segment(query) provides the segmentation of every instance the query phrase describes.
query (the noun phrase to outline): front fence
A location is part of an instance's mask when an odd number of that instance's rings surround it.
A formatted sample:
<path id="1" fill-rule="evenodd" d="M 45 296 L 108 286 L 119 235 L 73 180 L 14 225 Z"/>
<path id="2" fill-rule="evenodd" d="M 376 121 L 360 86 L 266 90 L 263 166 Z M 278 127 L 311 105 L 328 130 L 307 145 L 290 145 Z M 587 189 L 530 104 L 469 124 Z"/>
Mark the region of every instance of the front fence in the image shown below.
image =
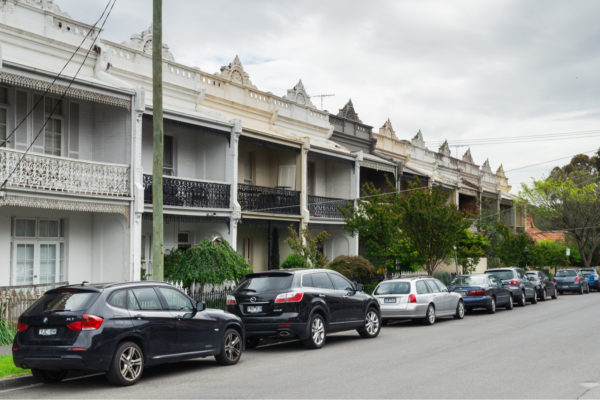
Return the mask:
<path id="1" fill-rule="evenodd" d="M 15 326 L 17 325 L 19 316 L 45 293 L 45 291 L 55 287 L 66 285 L 69 283 L 67 282 L 59 282 L 51 284 L 29 285 L 4 287 L 0 287 L 0 319 L 8 322 Z"/>

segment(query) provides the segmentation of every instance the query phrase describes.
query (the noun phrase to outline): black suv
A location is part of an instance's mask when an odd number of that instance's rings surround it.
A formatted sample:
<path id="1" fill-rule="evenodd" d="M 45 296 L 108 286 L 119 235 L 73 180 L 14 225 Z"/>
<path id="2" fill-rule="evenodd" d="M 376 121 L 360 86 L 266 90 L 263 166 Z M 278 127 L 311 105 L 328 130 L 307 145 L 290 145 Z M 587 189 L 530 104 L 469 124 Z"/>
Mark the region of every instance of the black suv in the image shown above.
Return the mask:
<path id="1" fill-rule="evenodd" d="M 492 274 L 502 281 L 504 287 L 510 290 L 510 291 L 513 296 L 513 300 L 520 306 L 525 306 L 527 301 L 531 302 L 531 304 L 537 304 L 537 295 L 535 285 L 527 278 L 523 269 L 518 267 L 508 267 L 506 268 L 489 269 L 484 272 L 487 274 Z"/>
<path id="2" fill-rule="evenodd" d="M 326 333 L 356 329 L 362 337 L 371 338 L 378 336 L 381 327 L 380 310 L 376 299 L 362 291 L 361 285 L 356 285 L 335 271 L 320 269 L 293 269 L 282 271 L 271 271 L 249 274 L 244 279 L 227 299 L 228 311 L 240 316 L 243 320 L 248 338 L 248 346 L 255 346 L 262 337 L 297 337 L 309 348 L 319 348 L 324 345 Z"/>
<path id="3" fill-rule="evenodd" d="M 69 370 L 104 372 L 111 383 L 118 385 L 130 385 L 136 383 L 142 375 L 144 367 L 157 364 L 213 355 L 220 364 L 236 364 L 244 348 L 245 335 L 243 325 L 237 316 L 217 310 L 204 309 L 203 302 L 196 303 L 181 291 L 166 283 L 144 281 L 124 283 L 64 286 L 48 291 L 19 317 L 18 331 L 13 344 L 13 360 L 18 367 L 32 370 L 33 375 L 46 382 L 60 381 Z"/>

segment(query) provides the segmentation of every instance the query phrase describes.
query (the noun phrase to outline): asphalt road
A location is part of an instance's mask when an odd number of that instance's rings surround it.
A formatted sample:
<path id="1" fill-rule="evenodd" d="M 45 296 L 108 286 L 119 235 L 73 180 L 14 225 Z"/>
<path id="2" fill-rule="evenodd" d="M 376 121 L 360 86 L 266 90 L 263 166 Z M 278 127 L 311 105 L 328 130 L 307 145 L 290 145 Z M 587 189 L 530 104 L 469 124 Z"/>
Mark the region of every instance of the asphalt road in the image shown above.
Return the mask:
<path id="1" fill-rule="evenodd" d="M 383 328 L 377 339 L 362 339 L 354 332 L 331 335 L 321 350 L 305 350 L 298 341 L 246 351 L 238 365 L 228 367 L 218 366 L 212 358 L 202 359 L 148 369 L 139 383 L 133 387 L 117 388 L 109 386 L 102 375 L 69 380 L 53 385 L 38 384 L 24 388 L 0 392 L 0 398 L 105 398 L 375 398 L 600 398 L 600 292 L 587 295 L 568 295 L 509 311 L 500 310 L 493 316 L 480 311 L 468 314 L 464 320 L 439 320 L 434 326 L 425 326 L 412 322 L 399 322 Z"/>

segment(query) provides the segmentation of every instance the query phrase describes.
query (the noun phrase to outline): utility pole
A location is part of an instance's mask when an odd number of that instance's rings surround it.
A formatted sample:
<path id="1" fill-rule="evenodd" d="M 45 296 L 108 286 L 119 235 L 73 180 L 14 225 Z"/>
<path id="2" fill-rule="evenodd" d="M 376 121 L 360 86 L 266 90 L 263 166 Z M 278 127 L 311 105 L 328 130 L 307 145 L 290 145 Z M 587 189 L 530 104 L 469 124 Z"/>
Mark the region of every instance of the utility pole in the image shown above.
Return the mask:
<path id="1" fill-rule="evenodd" d="M 153 87 L 153 187 L 153 238 L 152 242 L 153 252 L 153 279 L 160 281 L 164 280 L 164 241 L 163 198 L 163 152 L 164 144 L 162 96 L 163 95 L 162 74 L 162 0 L 153 0 L 153 24 L 152 47 Z"/>
<path id="2" fill-rule="evenodd" d="M 310 96 L 312 97 L 319 97 L 320 99 L 320 110 L 323 110 L 323 98 L 326 97 L 331 97 L 336 95 L 334 94 L 321 94 L 317 95 Z"/>

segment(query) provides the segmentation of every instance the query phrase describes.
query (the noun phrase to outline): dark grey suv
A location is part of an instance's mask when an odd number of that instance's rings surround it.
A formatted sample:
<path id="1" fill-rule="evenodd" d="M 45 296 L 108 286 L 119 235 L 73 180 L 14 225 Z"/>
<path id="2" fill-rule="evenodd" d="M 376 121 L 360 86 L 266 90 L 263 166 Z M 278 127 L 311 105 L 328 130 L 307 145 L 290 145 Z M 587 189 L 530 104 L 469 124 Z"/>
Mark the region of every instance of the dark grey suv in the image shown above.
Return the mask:
<path id="1" fill-rule="evenodd" d="M 502 281 L 504 287 L 510 290 L 514 301 L 520 306 L 525 306 L 527 301 L 531 302 L 531 304 L 537 304 L 537 295 L 535 286 L 527 277 L 524 270 L 518 267 L 509 267 L 507 268 L 488 269 L 484 272 L 487 274 L 492 274 Z"/>

